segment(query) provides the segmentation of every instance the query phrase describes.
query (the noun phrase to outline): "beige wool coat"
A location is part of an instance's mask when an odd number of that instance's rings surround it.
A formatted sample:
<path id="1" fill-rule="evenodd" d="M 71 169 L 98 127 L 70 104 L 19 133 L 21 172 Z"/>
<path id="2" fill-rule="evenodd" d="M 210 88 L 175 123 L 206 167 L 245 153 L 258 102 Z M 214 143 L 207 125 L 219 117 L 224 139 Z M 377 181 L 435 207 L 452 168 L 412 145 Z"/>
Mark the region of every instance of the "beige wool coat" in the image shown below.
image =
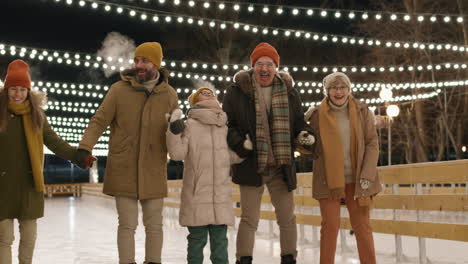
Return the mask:
<path id="1" fill-rule="evenodd" d="M 235 153 L 228 148 L 227 141 L 227 116 L 221 109 L 193 108 L 189 111 L 185 129 L 182 134 L 174 135 L 168 130 L 166 135 L 168 151 L 172 160 L 184 160 L 184 172 L 179 219 L 181 226 L 223 225 L 234 225 L 234 212 L 231 192 L 232 186 L 230 172 L 231 164 L 243 161 Z"/>
<path id="2" fill-rule="evenodd" d="M 160 79 L 151 92 L 147 92 L 145 88 L 136 86 L 133 75 L 129 72 L 123 72 L 121 76 L 122 80 L 112 85 L 100 107 L 91 119 L 80 143 L 79 148 L 91 151 L 104 131 L 110 126 L 109 150 L 103 188 L 103 193 L 114 196 L 125 196 L 139 199 L 162 198 L 167 196 L 167 153 L 165 133 L 167 128 L 166 113 L 170 113 L 179 106 L 176 92 L 167 82 L 168 71 L 160 71 Z"/>
<path id="3" fill-rule="evenodd" d="M 357 136 L 357 143 L 358 147 L 356 161 L 357 159 L 356 183 L 359 183 L 359 179 L 368 179 L 371 183 L 370 187 L 366 190 L 361 188 L 360 184 L 355 184 L 355 198 L 372 196 L 378 194 L 382 189 L 378 174 L 377 167 L 379 152 L 378 137 L 374 122 L 374 116 L 365 103 L 355 100 L 358 114 L 362 128 L 362 134 Z M 325 162 L 322 153 L 322 142 L 320 136 L 318 107 L 308 109 L 305 115 L 305 120 L 308 121 L 313 130 L 316 141 L 313 147 L 312 155 L 314 159 L 313 166 L 313 192 L 312 194 L 315 199 L 328 199 L 329 193 L 325 171 Z"/>

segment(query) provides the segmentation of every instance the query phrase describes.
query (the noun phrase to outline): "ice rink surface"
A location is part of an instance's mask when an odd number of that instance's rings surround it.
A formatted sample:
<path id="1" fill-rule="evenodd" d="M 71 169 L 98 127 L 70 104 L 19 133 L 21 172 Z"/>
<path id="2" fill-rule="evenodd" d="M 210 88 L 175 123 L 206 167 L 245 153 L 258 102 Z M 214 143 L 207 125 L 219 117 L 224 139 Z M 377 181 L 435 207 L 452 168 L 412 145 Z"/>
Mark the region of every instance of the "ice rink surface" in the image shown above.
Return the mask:
<path id="1" fill-rule="evenodd" d="M 117 215 L 113 199 L 109 199 L 89 196 L 84 196 L 79 198 L 69 197 L 60 197 L 46 198 L 46 206 L 45 217 L 38 220 L 38 236 L 33 264 L 118 264 L 118 257 L 116 241 Z M 179 225 L 178 220 L 177 209 L 166 208 L 164 212 L 164 244 L 162 260 L 162 264 L 179 264 L 186 263 L 186 237 L 188 233 L 186 228 Z M 426 239 L 428 263 L 468 263 L 468 243 L 434 239 Z M 271 264 L 280 263 L 280 255 L 278 238 L 272 238 L 268 222 L 261 220 L 257 236 L 253 259 L 256 264 Z M 300 264 L 306 264 L 319 263 L 319 249 L 317 241 L 313 241 L 312 236 L 319 233 L 319 228 L 314 229 L 309 226 L 298 229 L 301 240 L 298 246 L 299 255 L 296 261 Z M 394 236 L 390 235 L 374 233 L 378 264 L 396 263 Z M 343 264 L 359 263 L 354 236 L 350 235 L 346 229 L 346 246 L 342 248 L 339 236 L 336 257 L 336 263 Z M 414 237 L 403 237 L 403 263 L 419 263 L 418 238 Z M 144 229 L 140 217 L 140 221 L 136 234 L 136 262 L 140 264 L 144 262 Z M 236 229 L 231 227 L 228 234 L 230 263 L 234 263 Z M 468 213 L 462 212 L 449 217 L 448 220 L 467 224 L 468 220 Z M 17 224 L 15 221 L 15 241 L 13 247 L 13 263 L 18 263 L 17 252 L 19 237 Z M 209 259 L 209 244 L 205 249 L 205 263 L 211 263 Z M 434 221 L 440 221 L 440 216 L 435 216 Z M 376 211 L 372 214 L 382 214 Z"/>

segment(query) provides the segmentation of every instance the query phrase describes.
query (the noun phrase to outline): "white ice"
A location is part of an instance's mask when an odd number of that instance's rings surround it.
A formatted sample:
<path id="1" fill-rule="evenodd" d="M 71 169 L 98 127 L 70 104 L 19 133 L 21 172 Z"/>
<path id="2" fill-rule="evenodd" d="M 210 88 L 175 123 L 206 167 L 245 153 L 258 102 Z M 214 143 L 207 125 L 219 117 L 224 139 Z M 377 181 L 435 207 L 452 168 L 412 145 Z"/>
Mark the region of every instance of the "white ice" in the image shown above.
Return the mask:
<path id="1" fill-rule="evenodd" d="M 117 216 L 113 199 L 88 196 L 78 198 L 68 197 L 60 197 L 46 198 L 46 204 L 45 217 L 38 220 L 38 235 L 33 264 L 60 264 L 118 264 L 118 258 L 116 240 Z M 164 244 L 162 260 L 163 264 L 177 264 L 186 263 L 186 237 L 188 233 L 186 229 L 178 224 L 177 209 L 166 208 L 164 212 Z M 468 243 L 433 239 L 426 239 L 428 263 L 468 263 Z M 254 250 L 254 263 L 262 264 L 266 263 L 271 264 L 280 263 L 279 241 L 277 237 L 270 239 L 269 222 L 261 220 Z M 308 242 L 299 243 L 298 249 L 299 253 L 297 260 L 299 264 L 312 264 L 319 263 L 319 247 L 317 242 L 313 243 L 311 237 L 314 231 L 312 227 L 308 226 L 301 230 Z M 374 233 L 378 264 L 396 263 L 394 236 Z M 355 239 L 346 229 L 346 246 L 343 251 L 339 237 L 336 255 L 336 263 L 344 264 L 359 263 L 356 248 Z M 414 237 L 403 237 L 403 263 L 419 263 L 418 252 L 418 239 Z M 144 230 L 140 217 L 140 221 L 136 234 L 136 260 L 138 264 L 143 263 L 144 259 Z M 236 228 L 229 228 L 229 251 L 230 263 L 234 263 Z M 15 241 L 13 247 L 13 263 L 17 263 L 17 253 L 19 238 L 17 223 L 15 223 Z M 205 249 L 205 263 L 211 263 L 209 259 L 209 244 Z M 463 211 L 462 219 L 466 224 L 467 213 Z M 314 232 L 320 232 L 318 227 Z"/>

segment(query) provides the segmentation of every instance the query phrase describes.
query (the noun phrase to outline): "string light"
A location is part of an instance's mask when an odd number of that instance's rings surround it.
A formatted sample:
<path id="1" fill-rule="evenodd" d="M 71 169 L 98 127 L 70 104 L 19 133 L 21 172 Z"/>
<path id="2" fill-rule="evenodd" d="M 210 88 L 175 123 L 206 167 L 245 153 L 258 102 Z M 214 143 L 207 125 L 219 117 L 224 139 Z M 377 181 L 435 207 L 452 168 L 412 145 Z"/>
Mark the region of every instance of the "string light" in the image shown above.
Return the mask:
<path id="1" fill-rule="evenodd" d="M 358 40 L 344 42 L 343 39 L 355 39 L 350 36 L 327 34 L 318 33 L 299 30 L 287 29 L 281 28 L 267 27 L 251 24 L 220 20 L 216 19 L 210 19 L 177 14 L 151 9 L 147 11 L 153 13 L 153 15 L 160 14 L 164 14 L 166 17 L 165 22 L 170 23 L 178 17 L 197 19 L 199 26 L 206 25 L 211 21 L 215 24 L 213 27 L 219 27 L 221 30 L 220 24 L 232 25 L 235 30 L 241 27 L 247 32 L 255 34 L 262 34 L 264 28 L 273 29 L 279 32 L 283 32 L 284 37 L 296 36 L 295 33 L 300 32 L 301 36 L 295 38 L 300 39 L 305 33 L 309 33 L 318 35 L 321 41 L 326 42 L 331 38 L 336 37 L 342 41 L 337 43 L 353 45 L 358 44 L 363 45 L 371 39 L 374 46 L 380 46 L 384 44 L 386 48 L 401 48 L 400 42 L 396 41 L 385 41 L 376 39 L 360 38 Z M 463 53 L 468 51 L 468 47 L 461 45 L 431 43 L 419 43 L 424 45 L 417 47 L 422 50 L 431 49 L 427 47 L 431 45 L 450 45 L 450 48 L 446 48 L 445 51 L 459 52 Z M 84 0 L 95 4 L 99 3 L 102 5 L 105 3 L 111 6 L 118 7 L 129 10 L 130 17 L 134 18 L 138 12 L 141 13 L 145 13 L 140 10 L 136 11 L 132 9 L 134 6 L 123 5 L 95 0 Z M 248 8 L 248 12 L 253 12 L 255 9 L 254 5 L 250 4 Z M 368 19 L 369 15 L 366 12 L 361 15 L 362 19 Z M 448 15 L 444 15 L 444 21 L 448 22 L 452 18 Z M 327 16 L 327 11 L 322 9 L 321 16 Z M 409 20 L 411 17 L 408 15 L 404 15 L 405 19 Z M 411 46 L 414 42 L 403 42 L 405 43 Z M 273 30 L 273 35 L 277 35 L 274 32 Z"/>
<path id="2" fill-rule="evenodd" d="M 83 84 L 65 83 L 36 81 L 31 82 L 34 89 L 42 91 L 48 93 L 61 95 L 61 94 L 69 96 L 69 95 L 88 98 L 93 98 L 100 99 L 104 98 L 105 92 L 110 88 L 107 86 L 96 85 L 90 84 Z M 88 91 L 92 89 L 94 91 Z M 104 92 L 98 92 L 102 90 Z"/>
<path id="3" fill-rule="evenodd" d="M 188 7 L 193 8 L 197 8 L 197 1 L 206 9 L 217 7 L 220 10 L 231 10 L 238 13 L 241 10 L 246 10 L 250 13 L 257 11 L 264 13 L 267 13 L 271 10 L 275 10 L 277 15 L 290 14 L 295 17 L 303 13 L 306 17 L 310 17 L 314 14 L 321 14 L 324 12 L 324 17 L 339 19 L 343 17 L 347 17 L 353 20 L 356 16 L 366 19 L 370 16 L 375 18 L 378 21 L 383 21 L 383 18 L 388 18 L 392 21 L 396 21 L 398 17 L 402 18 L 407 17 L 402 20 L 405 21 L 415 20 L 422 23 L 430 18 L 432 23 L 437 20 L 432 21 L 432 18 L 441 17 L 440 22 L 446 17 L 450 18 L 448 22 L 453 21 L 459 23 L 463 23 L 463 17 L 455 14 L 437 14 L 417 13 L 411 14 L 400 12 L 383 11 L 363 10 L 338 9 L 300 6 L 290 5 L 266 4 L 230 1 L 213 1 L 213 3 L 218 2 L 218 5 L 211 5 L 205 0 L 192 0 L 187 2 Z M 180 6 L 180 1 L 177 0 L 172 3 L 176 6 Z M 159 1 L 159 4 L 166 4 L 166 1 Z M 334 14 L 333 16 L 327 16 L 328 12 Z M 143 0 L 144 3 L 148 3 L 148 0 Z M 81 0 L 79 5 L 85 1 Z M 69 5 L 71 4 L 71 0 L 66 1 L 70 1 Z"/>
<path id="4" fill-rule="evenodd" d="M 371 83 L 352 83 L 352 91 L 357 93 L 362 92 L 378 92 L 382 89 L 406 90 L 409 89 L 413 90 L 416 89 L 438 89 L 446 87 L 463 87 L 468 86 L 468 80 L 460 81 L 431 82 L 415 83 L 377 83 L 379 82 Z M 306 93 L 311 94 L 315 92 L 317 94 L 321 94 L 323 91 L 321 82 L 307 81 L 300 81 L 296 82 L 296 86 L 301 94 L 305 94 Z M 301 88 L 303 87 L 307 89 Z"/>
<path id="5" fill-rule="evenodd" d="M 47 111 L 74 112 L 72 113 L 94 114 L 97 109 L 100 105 L 98 103 L 84 102 L 70 102 L 60 101 L 62 102 L 54 101 L 49 101 L 47 104 Z"/>
<path id="6" fill-rule="evenodd" d="M 107 91 L 110 87 L 90 84 L 76 84 L 43 82 L 39 81 L 40 82 L 32 82 L 33 86 L 40 90 L 50 93 L 75 95 L 89 98 L 90 97 L 102 99 L 105 93 L 99 93 L 100 90 Z M 378 91 L 382 88 L 394 89 L 398 90 L 403 89 L 432 89 L 446 87 L 455 87 L 468 86 L 468 80 L 453 80 L 455 81 L 432 82 L 410 83 L 381 83 L 377 82 L 365 83 L 353 83 L 352 89 L 356 92 L 374 91 Z M 196 73 L 192 72 L 185 72 L 171 71 L 170 77 L 179 79 L 198 80 L 202 80 L 214 82 L 232 82 L 232 76 Z M 315 88 L 315 93 L 320 94 L 322 85 L 321 81 L 314 81 L 296 80 L 296 85 L 302 94 L 306 92 L 302 87 L 310 88 L 308 93 L 312 93 Z M 192 93 L 194 90 L 190 91 L 186 89 L 177 89 L 178 94 L 179 92 L 186 91 L 185 93 Z M 64 111 L 72 111 L 73 106 L 68 106 Z M 95 91 L 83 91 L 87 89 Z M 205 63 L 202 67 L 207 66 Z"/>
<path id="7" fill-rule="evenodd" d="M 353 83 L 351 88 L 355 93 L 364 92 L 377 92 L 383 89 L 405 90 L 408 89 L 438 89 L 446 87 L 459 87 L 468 86 L 468 80 L 462 80 L 458 81 L 429 82 L 417 83 Z M 96 110 L 99 104 L 90 102 L 86 103 L 70 102 L 52 102 L 50 101 L 48 105 L 48 109 L 53 110 L 61 110 L 69 112 L 79 112 L 90 113 Z M 62 92 L 60 93 L 65 93 L 71 89 L 76 89 L 71 91 L 91 89 L 98 87 L 101 85 L 83 84 L 74 84 L 43 82 L 39 81 L 37 84 L 38 87 L 48 87 L 47 92 L 56 93 Z M 310 94 L 314 93 L 318 94 L 322 93 L 322 83 L 314 81 L 299 81 L 295 84 L 301 94 L 307 93 Z M 203 75 L 196 76 L 197 74 L 174 72 L 173 77 L 178 78 L 184 78 L 191 79 L 195 78 L 213 81 L 227 81 L 223 76 Z M 176 92 L 180 93 L 191 94 L 196 90 L 189 88 L 178 88 Z M 104 91 L 109 90 L 104 85 L 103 89 Z M 217 95 L 223 91 L 217 90 Z M 33 86 L 36 85 L 33 81 Z"/>
<path id="8" fill-rule="evenodd" d="M 60 51 L 14 45 L 0 44 L 0 55 L 7 55 L 16 56 L 19 50 L 22 57 L 60 64 L 65 64 L 82 67 L 103 69 L 113 67 L 117 70 L 123 71 L 125 69 L 131 67 L 134 61 L 130 60 L 126 61 L 121 58 L 113 57 L 102 58 L 93 54 Z M 294 72 L 324 73 L 340 71 L 349 73 L 364 72 L 392 72 L 431 71 L 467 69 L 468 63 L 462 63 L 446 62 L 448 63 L 411 65 L 403 65 L 399 66 L 395 65 L 368 66 L 356 65 L 324 65 L 320 66 L 308 65 L 285 65 L 280 67 L 280 70 Z M 172 69 L 184 68 L 201 69 L 205 71 L 212 71 L 217 69 L 230 70 L 236 71 L 240 69 L 249 70 L 250 64 L 221 64 L 196 61 L 162 60 L 162 66 Z M 203 64 L 207 67 L 198 67 Z"/>
<path id="9" fill-rule="evenodd" d="M 364 102 L 369 105 L 374 105 L 383 103 L 388 102 L 396 102 L 394 103 L 407 101 L 422 100 L 427 99 L 438 96 L 441 92 L 441 91 L 442 90 L 438 89 L 436 91 L 429 93 L 423 93 L 415 95 L 403 95 L 394 97 L 388 100 L 384 100 L 378 97 L 372 98 L 363 98 L 359 99 L 359 100 Z M 320 105 L 321 101 L 315 101 L 313 102 L 304 102 L 303 101 L 302 106 L 307 107 L 316 106 Z"/>

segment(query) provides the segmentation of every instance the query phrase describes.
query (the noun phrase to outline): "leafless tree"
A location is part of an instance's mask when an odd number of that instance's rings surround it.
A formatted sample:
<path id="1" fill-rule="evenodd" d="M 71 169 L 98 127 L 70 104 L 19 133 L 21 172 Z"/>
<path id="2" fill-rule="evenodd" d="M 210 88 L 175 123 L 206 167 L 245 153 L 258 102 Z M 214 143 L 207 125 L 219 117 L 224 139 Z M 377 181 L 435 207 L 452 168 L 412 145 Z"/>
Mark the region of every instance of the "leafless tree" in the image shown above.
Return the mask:
<path id="1" fill-rule="evenodd" d="M 395 121 L 392 127 L 392 132 L 396 140 L 396 146 L 405 157 L 405 162 L 409 163 L 433 160 L 449 159 L 448 153 L 455 151 L 457 160 L 462 157 L 461 146 L 467 139 L 464 131 L 467 127 L 468 95 L 466 86 L 461 87 L 449 87 L 441 88 L 440 95 L 432 99 L 416 100 L 401 105 L 401 115 Z M 422 23 L 415 20 L 413 15 L 413 20 L 405 21 L 400 17 L 399 22 L 386 23 L 382 28 L 382 23 L 375 23 L 371 21 L 358 25 L 359 30 L 365 35 L 381 39 L 425 43 L 450 43 L 458 45 L 467 45 L 468 39 L 466 17 L 464 23 L 432 23 L 428 22 Z M 437 64 L 450 62 L 455 63 L 466 63 L 467 59 L 466 53 L 456 53 L 448 51 L 437 51 L 414 49 L 400 49 L 374 48 L 363 59 L 368 63 L 381 64 L 406 65 Z M 418 13 L 457 14 L 465 16 L 465 12 L 462 0 L 452 1 L 406 0 L 396 1 L 380 0 L 373 2 L 375 9 L 413 14 Z M 414 71 L 381 75 L 381 82 L 441 82 L 450 80 L 464 80 L 468 77 L 466 69 L 460 69 L 420 71 L 415 67 Z M 410 93 L 415 95 L 428 91 L 427 89 L 411 89 Z M 409 91 L 393 90 L 395 96 Z"/>

